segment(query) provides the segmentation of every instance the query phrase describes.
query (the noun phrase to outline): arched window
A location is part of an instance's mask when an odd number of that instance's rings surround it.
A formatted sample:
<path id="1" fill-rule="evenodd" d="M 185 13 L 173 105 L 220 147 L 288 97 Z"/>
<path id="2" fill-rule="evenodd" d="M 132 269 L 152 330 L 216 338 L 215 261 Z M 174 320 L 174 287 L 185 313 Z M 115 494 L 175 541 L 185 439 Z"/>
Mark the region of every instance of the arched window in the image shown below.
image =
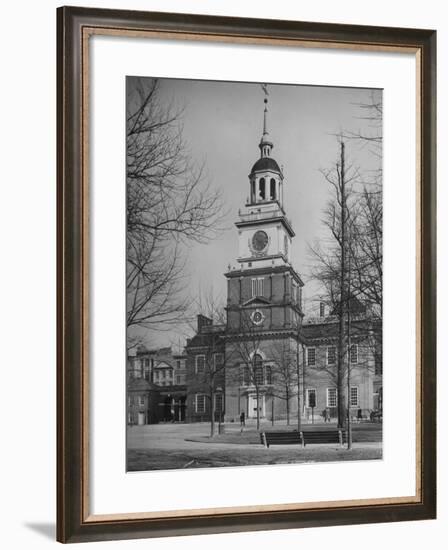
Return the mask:
<path id="1" fill-rule="evenodd" d="M 253 359 L 254 379 L 255 385 L 259 386 L 264 384 L 264 380 L 263 365 L 262 357 L 258 354 L 254 354 Z"/>
<path id="2" fill-rule="evenodd" d="M 252 180 L 251 183 L 251 202 L 254 202 L 255 200 L 255 180 Z"/>
<path id="3" fill-rule="evenodd" d="M 242 384 L 243 386 L 247 386 L 250 385 L 250 374 L 249 367 L 246 365 L 244 365 L 242 369 Z"/>
<path id="4" fill-rule="evenodd" d="M 270 183 L 270 198 L 271 200 L 275 200 L 276 198 L 276 182 L 274 178 L 271 178 Z"/>
<path id="5" fill-rule="evenodd" d="M 259 181 L 259 196 L 261 200 L 265 200 L 266 193 L 265 190 L 265 179 L 263 178 L 262 177 Z"/>

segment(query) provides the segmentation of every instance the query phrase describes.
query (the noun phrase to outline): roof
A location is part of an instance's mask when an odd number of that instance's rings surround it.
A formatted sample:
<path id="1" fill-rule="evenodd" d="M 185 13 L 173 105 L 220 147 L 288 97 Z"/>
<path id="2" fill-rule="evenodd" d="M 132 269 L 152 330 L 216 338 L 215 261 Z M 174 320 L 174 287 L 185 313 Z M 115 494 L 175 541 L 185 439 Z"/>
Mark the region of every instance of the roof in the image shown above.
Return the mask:
<path id="1" fill-rule="evenodd" d="M 324 322 L 317 324 L 313 324 L 303 323 L 302 328 L 303 334 L 307 340 L 311 340 L 325 338 L 333 338 L 338 336 L 339 326 L 339 322 Z"/>
<path id="2" fill-rule="evenodd" d="M 339 320 L 337 316 L 327 316 L 329 317 L 309 318 L 302 324 L 302 334 L 309 343 L 314 340 L 319 340 L 334 339 L 338 338 L 339 332 Z M 366 336 L 366 329 L 371 329 L 375 332 L 381 331 L 381 323 L 378 324 L 376 319 L 363 315 L 352 315 L 351 325 L 352 337 L 362 337 Z"/>
<path id="3" fill-rule="evenodd" d="M 347 301 L 347 305 L 350 311 L 354 315 L 366 314 L 366 305 L 355 296 L 351 294 Z M 331 315 L 338 315 L 340 310 L 340 304 L 338 303 L 334 305 Z"/>
<path id="4" fill-rule="evenodd" d="M 142 378 L 131 378 L 128 382 L 128 391 L 137 391 L 141 392 L 150 391 L 157 391 L 158 389 L 155 385 L 147 381 L 146 379 Z"/>
<path id="5" fill-rule="evenodd" d="M 198 333 L 193 336 L 190 341 L 186 347 L 188 349 L 195 347 L 208 347 L 213 346 L 217 348 L 224 345 L 224 340 L 222 339 L 224 332 L 218 333 Z"/>
<path id="6" fill-rule="evenodd" d="M 281 173 L 281 171 L 277 163 L 273 158 L 269 157 L 263 157 L 258 159 L 252 168 L 251 173 L 258 171 L 267 170 L 272 170 Z"/>

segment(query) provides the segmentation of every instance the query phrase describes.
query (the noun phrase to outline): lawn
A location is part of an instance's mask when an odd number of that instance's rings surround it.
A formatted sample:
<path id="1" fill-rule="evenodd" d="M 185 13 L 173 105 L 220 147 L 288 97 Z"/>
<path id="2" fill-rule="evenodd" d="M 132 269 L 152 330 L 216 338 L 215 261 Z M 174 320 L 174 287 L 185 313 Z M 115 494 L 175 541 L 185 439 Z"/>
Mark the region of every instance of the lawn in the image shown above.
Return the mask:
<path id="1" fill-rule="evenodd" d="M 155 470 L 239 466 L 301 463 L 308 462 L 331 462 L 382 459 L 382 446 L 377 443 L 355 446 L 350 450 L 330 445 L 319 445 L 309 446 L 304 449 L 299 446 L 289 446 L 265 448 L 261 446 L 246 447 L 240 448 L 232 443 L 227 446 L 222 445 L 216 446 L 208 444 L 199 444 L 198 449 L 185 449 L 180 451 L 159 449 L 132 449 L 128 451 L 128 471 Z"/>

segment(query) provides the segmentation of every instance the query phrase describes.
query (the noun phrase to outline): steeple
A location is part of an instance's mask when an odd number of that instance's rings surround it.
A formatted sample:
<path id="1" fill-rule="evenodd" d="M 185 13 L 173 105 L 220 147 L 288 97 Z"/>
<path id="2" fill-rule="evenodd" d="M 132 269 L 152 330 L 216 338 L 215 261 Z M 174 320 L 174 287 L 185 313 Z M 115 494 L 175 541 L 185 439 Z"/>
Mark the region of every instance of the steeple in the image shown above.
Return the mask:
<path id="1" fill-rule="evenodd" d="M 268 100 L 265 96 L 264 102 L 265 106 L 264 110 L 263 123 L 263 132 L 261 140 L 259 146 L 261 153 L 261 158 L 270 157 L 271 151 L 273 147 L 273 143 L 270 141 L 267 123 L 268 105 Z"/>
<path id="2" fill-rule="evenodd" d="M 263 131 L 261 139 L 259 143 L 260 153 L 260 157 L 253 166 L 249 175 L 250 184 L 249 205 L 264 203 L 275 202 L 282 208 L 283 198 L 283 193 L 282 189 L 283 181 L 283 174 L 275 159 L 271 157 L 271 152 L 273 148 L 273 144 L 270 138 L 268 128 L 268 107 L 267 88 L 264 84 L 262 88 L 265 94 L 264 102 L 263 125 Z"/>

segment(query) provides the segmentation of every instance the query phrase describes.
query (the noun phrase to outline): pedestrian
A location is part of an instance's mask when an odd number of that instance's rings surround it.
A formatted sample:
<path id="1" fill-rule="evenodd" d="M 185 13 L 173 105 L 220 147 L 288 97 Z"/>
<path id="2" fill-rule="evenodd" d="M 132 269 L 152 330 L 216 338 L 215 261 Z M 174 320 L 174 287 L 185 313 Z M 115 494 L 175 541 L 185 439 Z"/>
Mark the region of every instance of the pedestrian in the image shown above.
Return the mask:
<path id="1" fill-rule="evenodd" d="M 329 423 L 331 420 L 330 409 L 328 408 L 326 408 L 326 419 Z"/>
<path id="2" fill-rule="evenodd" d="M 362 409 L 360 408 L 358 408 L 357 415 L 357 419 L 358 423 L 360 423 L 362 419 Z"/>
<path id="3" fill-rule="evenodd" d="M 322 412 L 322 416 L 324 420 L 324 423 L 328 422 L 327 421 L 327 409 L 324 409 Z"/>
<path id="4" fill-rule="evenodd" d="M 243 427 L 245 426 L 245 413 L 243 410 L 240 415 L 240 426 Z"/>

